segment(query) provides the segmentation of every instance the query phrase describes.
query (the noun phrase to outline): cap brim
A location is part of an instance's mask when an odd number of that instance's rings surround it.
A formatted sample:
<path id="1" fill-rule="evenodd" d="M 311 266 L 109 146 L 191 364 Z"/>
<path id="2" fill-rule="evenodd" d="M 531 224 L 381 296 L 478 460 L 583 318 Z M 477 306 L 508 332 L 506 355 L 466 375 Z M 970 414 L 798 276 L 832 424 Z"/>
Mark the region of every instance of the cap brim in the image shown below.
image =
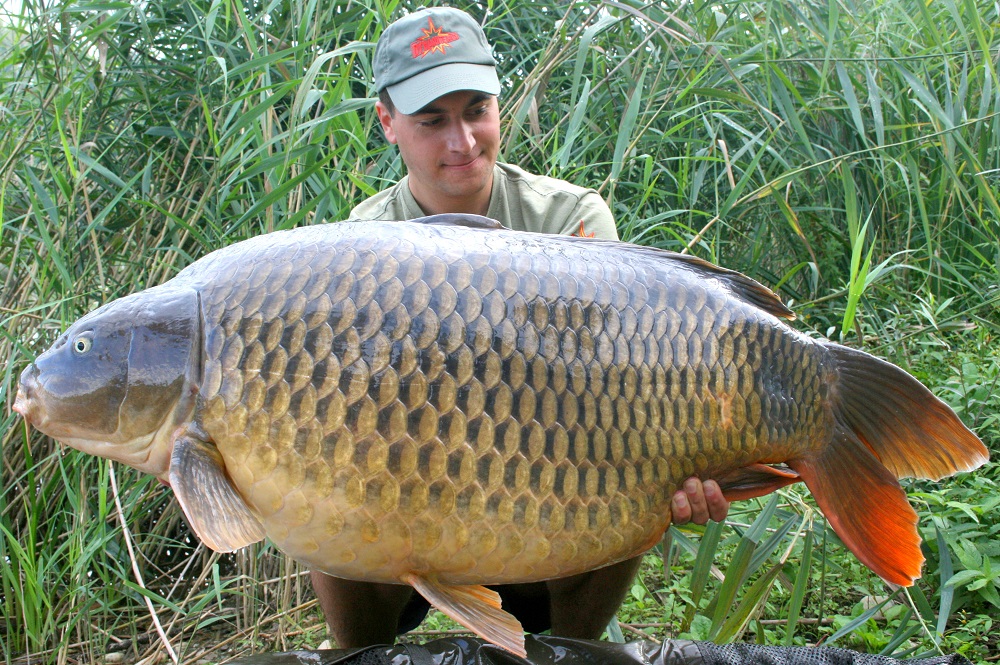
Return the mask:
<path id="1" fill-rule="evenodd" d="M 400 83 L 386 87 L 394 106 L 403 114 L 409 115 L 418 111 L 443 95 L 462 90 L 471 90 L 497 96 L 500 91 L 500 84 L 494 66 L 463 63 L 450 63 L 419 73 Z"/>

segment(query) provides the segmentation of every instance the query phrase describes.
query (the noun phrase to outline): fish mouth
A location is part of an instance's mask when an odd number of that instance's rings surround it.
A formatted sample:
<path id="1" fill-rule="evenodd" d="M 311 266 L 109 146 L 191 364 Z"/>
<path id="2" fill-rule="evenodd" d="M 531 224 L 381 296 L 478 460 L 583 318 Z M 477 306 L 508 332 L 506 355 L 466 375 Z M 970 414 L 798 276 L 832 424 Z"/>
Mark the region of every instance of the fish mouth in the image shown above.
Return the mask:
<path id="1" fill-rule="evenodd" d="M 13 411 L 21 415 L 28 423 L 32 423 L 32 407 L 35 401 L 31 395 L 36 384 L 37 367 L 32 363 L 22 374 L 19 383 L 13 407 Z"/>
<path id="2" fill-rule="evenodd" d="M 19 414 L 27 420 L 28 406 L 28 399 L 24 390 L 19 385 L 16 395 L 13 407 L 13 411 Z"/>

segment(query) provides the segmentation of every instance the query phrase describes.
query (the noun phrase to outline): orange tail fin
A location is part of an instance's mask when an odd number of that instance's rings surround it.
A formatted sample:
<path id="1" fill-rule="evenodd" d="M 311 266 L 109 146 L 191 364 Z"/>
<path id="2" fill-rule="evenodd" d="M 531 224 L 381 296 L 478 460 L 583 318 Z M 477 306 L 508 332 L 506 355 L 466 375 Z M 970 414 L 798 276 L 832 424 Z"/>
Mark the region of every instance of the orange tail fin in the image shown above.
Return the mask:
<path id="1" fill-rule="evenodd" d="M 917 518 L 896 478 L 911 476 L 934 479 L 979 467 L 990 458 L 982 442 L 962 423 L 954 412 L 918 381 L 898 367 L 857 350 L 830 343 L 827 347 L 836 376 L 830 392 L 836 423 L 834 436 L 829 446 L 810 457 L 788 461 L 788 465 L 800 474 L 838 535 L 859 559 L 885 580 L 908 587 L 919 576 L 923 558 L 916 526 Z"/>

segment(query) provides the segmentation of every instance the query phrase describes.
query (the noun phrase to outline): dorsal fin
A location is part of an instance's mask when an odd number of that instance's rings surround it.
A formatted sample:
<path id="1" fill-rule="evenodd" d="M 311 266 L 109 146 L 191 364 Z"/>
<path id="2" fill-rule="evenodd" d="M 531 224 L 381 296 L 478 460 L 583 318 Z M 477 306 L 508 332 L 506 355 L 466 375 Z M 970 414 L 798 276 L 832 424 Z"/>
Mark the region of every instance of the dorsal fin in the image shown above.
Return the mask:
<path id="1" fill-rule="evenodd" d="M 724 283 L 735 295 L 777 317 L 789 320 L 796 319 L 794 312 L 787 307 L 773 291 L 755 280 L 739 272 L 721 267 L 701 258 L 660 249 L 652 248 L 643 248 L 653 251 L 670 259 L 687 263 L 691 267 Z"/>
<path id="2" fill-rule="evenodd" d="M 746 302 L 762 309 L 772 315 L 787 320 L 795 319 L 795 313 L 784 305 L 774 292 L 755 280 L 739 272 L 718 266 L 704 259 L 663 249 L 610 240 L 570 236 L 551 236 L 566 242 L 577 243 L 582 242 L 615 247 L 619 251 L 635 253 L 637 258 L 655 261 L 674 261 L 682 263 L 691 270 L 720 282 L 737 297 Z"/>
<path id="3" fill-rule="evenodd" d="M 499 221 L 485 216 L 462 213 L 443 213 L 414 219 L 409 221 L 415 223 L 439 225 L 451 225 L 482 229 L 502 229 L 504 228 Z"/>
<path id="4" fill-rule="evenodd" d="M 546 235 L 547 239 L 568 242 L 586 242 L 611 246 L 619 251 L 634 252 L 640 256 L 657 261 L 676 261 L 684 263 L 693 271 L 703 273 L 705 277 L 713 278 L 722 283 L 737 297 L 777 317 L 790 320 L 795 318 L 794 312 L 785 306 L 775 293 L 755 280 L 739 272 L 720 267 L 704 259 L 667 250 L 612 240 L 572 236 Z M 410 221 L 425 224 L 462 226 L 472 228 L 497 230 L 505 228 L 496 220 L 478 215 L 459 213 L 447 213 L 418 218 Z"/>

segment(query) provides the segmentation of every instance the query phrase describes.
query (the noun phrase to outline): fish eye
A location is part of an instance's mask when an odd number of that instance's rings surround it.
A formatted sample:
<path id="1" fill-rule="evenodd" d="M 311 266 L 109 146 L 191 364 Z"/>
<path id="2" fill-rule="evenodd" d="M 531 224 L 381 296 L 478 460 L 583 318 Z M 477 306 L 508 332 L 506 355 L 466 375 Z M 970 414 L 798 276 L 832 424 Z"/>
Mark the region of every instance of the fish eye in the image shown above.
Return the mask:
<path id="1" fill-rule="evenodd" d="M 74 352 L 81 355 L 89 352 L 92 347 L 92 339 L 86 335 L 81 335 L 76 338 L 73 343 L 73 347 Z"/>

